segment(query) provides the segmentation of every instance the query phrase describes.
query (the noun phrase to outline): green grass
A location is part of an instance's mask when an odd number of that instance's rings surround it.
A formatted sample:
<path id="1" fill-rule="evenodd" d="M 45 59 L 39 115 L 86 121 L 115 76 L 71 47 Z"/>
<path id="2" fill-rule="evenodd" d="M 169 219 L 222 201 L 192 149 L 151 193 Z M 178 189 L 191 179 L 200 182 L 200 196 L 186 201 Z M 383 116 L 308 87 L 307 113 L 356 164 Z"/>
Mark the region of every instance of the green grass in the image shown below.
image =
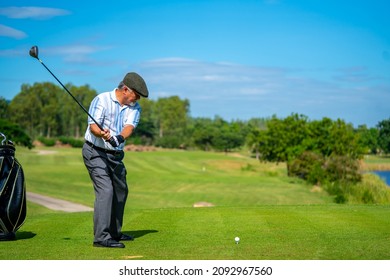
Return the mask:
<path id="1" fill-rule="evenodd" d="M 389 220 L 390 208 L 384 206 L 307 205 L 234 207 L 197 208 L 175 208 L 132 210 L 126 211 L 125 232 L 137 236 L 135 241 L 126 243 L 126 249 L 93 248 L 91 239 L 92 213 L 50 213 L 30 214 L 24 226 L 17 234 L 18 241 L 0 243 L 0 259 L 36 259 L 43 260 L 58 259 L 62 260 L 71 259 L 112 259 L 171 260 L 175 259 L 186 260 L 222 260 L 239 259 L 243 260 L 270 259 L 280 260 L 284 259 L 307 260 L 350 259 L 354 260 L 365 259 L 375 260 L 382 259 L 386 260 L 390 258 Z M 234 241 L 236 235 L 242 239 L 237 246 Z"/>
<path id="2" fill-rule="evenodd" d="M 254 159 L 238 156 L 228 156 L 216 153 L 173 151 L 158 151 L 156 152 L 127 152 L 125 159 L 128 175 L 128 181 L 130 192 L 128 207 L 137 209 L 152 208 L 190 207 L 197 201 L 207 201 L 218 206 L 251 206 L 269 204 L 321 204 L 330 202 L 332 199 L 324 193 L 315 193 L 300 180 L 287 177 L 285 165 L 261 164 Z M 29 191 L 69 200 L 91 206 L 93 205 L 93 190 L 90 179 L 82 160 L 80 149 L 56 148 L 35 150 L 18 149 L 17 157 L 22 164 L 25 171 L 27 186 Z M 245 167 L 249 164 L 254 167 L 246 172 Z M 42 154 L 43 151 L 56 153 Z"/>
<path id="3" fill-rule="evenodd" d="M 363 167 L 366 171 L 371 171 L 386 170 L 390 170 L 390 156 L 367 155 L 366 155 L 364 158 Z"/>
<path id="4" fill-rule="evenodd" d="M 235 155 L 227 156 L 215 153 L 171 151 L 127 153 L 126 160 L 130 192 L 125 215 L 124 232 L 137 236 L 135 241 L 126 243 L 126 249 L 92 248 L 92 213 L 66 213 L 53 211 L 28 202 L 28 215 L 25 223 L 17 233 L 17 241 L 0 242 L 0 259 L 30 260 L 103 259 L 124 260 L 128 259 L 155 260 L 248 260 L 253 259 L 286 260 L 316 260 L 341 259 L 388 260 L 390 256 L 390 205 L 338 205 L 324 192 L 316 191 L 299 180 L 286 177 L 284 165 L 262 164 L 253 159 Z M 16 155 L 23 165 L 26 174 L 27 190 L 93 206 L 93 191 L 78 149 L 50 149 L 56 153 L 41 155 L 38 151 L 19 148 Z M 192 204 L 199 201 L 213 203 L 216 207 L 192 208 Z M 242 239 L 237 246 L 234 241 L 236 235 Z"/>

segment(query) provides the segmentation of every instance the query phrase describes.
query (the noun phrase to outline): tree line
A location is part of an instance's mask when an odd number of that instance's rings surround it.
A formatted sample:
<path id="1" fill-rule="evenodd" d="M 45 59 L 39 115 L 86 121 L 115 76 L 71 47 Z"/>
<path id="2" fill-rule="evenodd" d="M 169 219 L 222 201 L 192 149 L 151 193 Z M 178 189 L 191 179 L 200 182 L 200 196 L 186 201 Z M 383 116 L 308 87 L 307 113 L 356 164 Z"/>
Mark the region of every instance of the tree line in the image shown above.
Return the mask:
<path id="1" fill-rule="evenodd" d="M 244 146 L 250 148 L 259 159 L 270 161 L 285 161 L 297 154 L 299 150 L 315 149 L 313 147 L 322 147 L 321 153 L 326 156 L 332 153 L 340 153 L 344 149 L 356 150 L 356 153 L 390 153 L 390 119 L 380 121 L 377 126 L 372 128 L 362 125 L 356 128 L 340 119 L 334 120 L 327 118 L 311 121 L 305 116 L 294 113 L 283 119 L 276 116 L 250 119 L 246 121 L 238 120 L 227 121 L 217 115 L 213 118 L 190 117 L 190 101 L 176 96 L 155 99 L 143 99 L 139 101 L 142 108 L 142 114 L 140 123 L 133 136 L 129 139 L 129 143 L 174 148 L 212 150 L 228 152 Z M 87 127 L 87 116 L 68 94 L 61 87 L 49 82 L 31 84 L 23 84 L 19 93 L 10 101 L 0 98 L 0 118 L 4 128 L 6 122 L 8 131 L 13 124 L 17 127 L 14 131 L 24 131 L 29 138 L 33 140 L 44 137 L 48 138 L 71 137 L 81 140 Z M 68 83 L 66 86 L 80 103 L 87 109 L 98 92 L 86 85 L 78 87 Z"/>
<path id="2" fill-rule="evenodd" d="M 374 128 L 363 125 L 356 127 L 340 119 L 335 120 L 325 117 L 320 120 L 310 120 L 307 116 L 294 113 L 282 119 L 275 115 L 270 117 L 254 118 L 246 121 L 238 120 L 227 121 L 220 117 L 208 118 L 190 116 L 190 101 L 176 96 L 155 99 L 143 99 L 139 101 L 142 108 L 141 121 L 127 144 L 151 145 L 166 148 L 193 149 L 228 152 L 245 148 L 260 161 L 286 163 L 288 175 L 298 177 L 312 184 L 324 186 L 328 192 L 336 196 L 338 202 L 344 202 L 352 192 L 360 193 L 359 201 L 367 203 L 376 203 L 385 196 L 390 201 L 389 189 L 384 190 L 385 195 L 372 192 L 372 188 L 359 186 L 359 191 L 352 191 L 351 185 L 355 186 L 361 182 L 362 175 L 359 169 L 359 160 L 366 154 L 388 154 L 390 150 L 390 118 L 380 121 Z M 87 127 L 87 116 L 68 94 L 60 87 L 51 83 L 45 82 L 32 85 L 25 84 L 21 86 L 21 91 L 10 102 L 0 97 L 0 130 L 16 143 L 32 148 L 32 140 L 39 139 L 43 141 L 58 139 L 64 143 L 82 146 L 84 133 Z M 97 92 L 87 85 L 78 87 L 68 83 L 66 86 L 80 103 L 87 109 Z"/>

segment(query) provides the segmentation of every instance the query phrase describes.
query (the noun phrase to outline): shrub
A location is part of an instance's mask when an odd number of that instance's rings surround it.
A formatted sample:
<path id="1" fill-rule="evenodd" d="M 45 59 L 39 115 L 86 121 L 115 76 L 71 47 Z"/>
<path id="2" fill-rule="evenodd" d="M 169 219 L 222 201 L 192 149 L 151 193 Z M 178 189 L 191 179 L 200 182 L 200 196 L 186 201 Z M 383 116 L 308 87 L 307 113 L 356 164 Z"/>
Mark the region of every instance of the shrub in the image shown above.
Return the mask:
<path id="1" fill-rule="evenodd" d="M 329 183 L 325 184 L 323 187 L 329 194 L 335 197 L 334 199 L 336 203 L 347 203 L 380 204 L 390 204 L 390 189 L 382 179 L 378 176 L 374 174 L 367 173 L 362 176 L 362 180 L 358 183 L 345 183 L 347 182 Z"/>
<path id="2" fill-rule="evenodd" d="M 362 176 L 362 182 L 356 184 L 353 190 L 354 198 L 355 196 L 358 200 L 357 202 L 361 201 L 365 203 L 382 204 L 386 204 L 390 203 L 390 189 L 382 179 L 376 174 L 367 173 Z"/>
<path id="3" fill-rule="evenodd" d="M 386 203 L 390 202 L 390 189 L 382 182 L 375 181 L 371 180 L 367 181 L 367 175 L 364 182 L 362 182 L 362 176 L 359 172 L 359 164 L 358 160 L 345 156 L 332 155 L 326 158 L 312 151 L 305 151 L 296 158 L 290 161 L 288 165 L 288 175 L 301 178 L 312 184 L 319 184 L 333 197 L 336 203 L 362 203 L 366 204 L 371 203 Z"/>
<path id="4" fill-rule="evenodd" d="M 331 155 L 325 162 L 324 167 L 326 175 L 326 181 L 333 182 L 356 183 L 361 181 L 361 175 L 359 172 L 359 161 L 348 156 Z"/>
<path id="5" fill-rule="evenodd" d="M 329 182 L 327 183 L 326 183 L 322 186 L 323 188 L 329 195 L 334 196 L 334 200 L 336 203 L 343 204 L 347 202 L 348 202 L 348 197 L 347 192 L 348 186 L 339 182 Z"/>
<path id="6" fill-rule="evenodd" d="M 256 171 L 255 167 L 251 164 L 249 163 L 247 163 L 246 166 L 241 166 L 241 171 Z"/>
<path id="7" fill-rule="evenodd" d="M 346 183 L 356 183 L 361 180 L 361 176 L 359 172 L 359 161 L 347 156 L 332 155 L 326 158 L 321 155 L 311 151 L 305 151 L 294 159 L 289 161 L 288 166 L 288 176 L 295 176 L 303 179 L 312 184 L 322 184 L 328 182 L 333 183 L 337 182 Z"/>
<path id="8" fill-rule="evenodd" d="M 324 160 L 322 156 L 314 152 L 310 151 L 305 151 L 300 155 L 296 158 L 290 161 L 289 162 L 287 167 L 289 176 L 295 176 L 305 180 L 312 184 L 316 184 L 320 182 L 324 181 L 325 175 L 325 171 L 322 167 L 324 162 Z"/>
<path id="9" fill-rule="evenodd" d="M 59 140 L 62 144 L 68 144 L 73 147 L 75 148 L 79 148 L 83 147 L 84 141 L 82 140 L 69 137 L 60 137 Z"/>
<path id="10" fill-rule="evenodd" d="M 183 144 L 183 140 L 181 137 L 173 136 L 163 136 L 165 137 L 158 138 L 155 145 L 158 147 L 167 148 L 181 148 Z"/>
<path id="11" fill-rule="evenodd" d="M 55 145 L 56 143 L 56 139 L 52 138 L 38 137 L 38 139 L 37 140 L 41 142 L 44 145 L 48 147 L 51 147 Z"/>
<path id="12" fill-rule="evenodd" d="M 4 119 L 0 118 L 0 132 L 2 132 L 7 138 L 9 140 L 16 144 L 28 147 L 29 149 L 33 148 L 32 140 L 31 139 L 25 132 L 21 127 Z M 2 140 L 1 138 L 0 141 Z"/>

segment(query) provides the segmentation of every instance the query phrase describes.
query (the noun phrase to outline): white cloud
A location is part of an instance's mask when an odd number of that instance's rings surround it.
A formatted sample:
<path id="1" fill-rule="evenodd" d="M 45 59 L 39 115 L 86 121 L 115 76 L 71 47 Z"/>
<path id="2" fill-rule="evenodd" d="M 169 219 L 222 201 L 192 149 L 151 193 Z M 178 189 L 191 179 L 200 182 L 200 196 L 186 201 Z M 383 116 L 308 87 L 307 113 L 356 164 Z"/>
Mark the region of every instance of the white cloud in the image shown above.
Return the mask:
<path id="1" fill-rule="evenodd" d="M 64 61 L 68 63 L 72 63 L 90 65 L 100 65 L 105 62 L 100 62 L 100 60 L 91 57 L 98 52 L 110 49 L 112 47 L 106 46 L 100 46 L 98 47 L 89 45 L 79 44 L 74 45 L 69 45 L 59 46 L 53 47 L 43 48 L 41 53 L 47 56 L 56 56 L 61 57 Z"/>
<path id="2" fill-rule="evenodd" d="M 84 45 L 70 45 L 68 46 L 61 46 L 44 49 L 45 54 L 49 55 L 62 56 L 64 57 L 64 61 L 68 62 L 79 63 L 85 63 L 90 61 L 89 55 L 93 54 L 98 51 L 100 49 L 92 46 Z"/>
<path id="3" fill-rule="evenodd" d="M 235 84 L 243 84 L 264 81 L 274 76 L 283 76 L 286 71 L 286 69 L 253 67 L 230 63 L 210 62 L 205 62 L 186 59 L 180 59 L 176 58 L 172 59 L 167 58 L 145 62 L 138 66 L 153 74 L 152 77 L 156 82 L 165 82 L 174 81 L 181 84 L 195 81 L 204 83 L 205 84 L 217 84 L 221 86 Z"/>
<path id="4" fill-rule="evenodd" d="M 99 47 L 88 45 L 76 44 L 74 45 L 66 45 L 62 46 L 50 47 L 39 48 L 39 54 L 42 54 L 42 56 L 56 56 L 63 59 L 65 62 L 78 63 L 82 64 L 89 63 L 94 60 L 97 65 L 99 63 L 98 59 L 91 59 L 90 56 L 102 51 L 107 50 L 111 48 L 110 46 L 97 46 Z M 21 47 L 19 48 L 4 50 L 0 50 L 0 56 L 25 56 L 26 50 Z M 6 36 L 8 33 L 8 36 L 17 36 L 18 32 L 11 28 L 4 26 L 0 24 L 0 36 Z M 22 34 L 18 35 L 22 37 Z M 101 64 L 106 62 L 100 62 Z"/>
<path id="5" fill-rule="evenodd" d="M 71 12 L 63 9 L 49 8 L 43 7 L 32 7 L 34 6 L 27 7 L 18 7 L 12 6 L 14 7 L 10 7 L 0 8 L 0 15 L 7 16 L 5 17 L 16 19 L 37 19 L 42 20 L 49 19 L 54 17 L 67 15 L 71 14 Z"/>
<path id="6" fill-rule="evenodd" d="M 24 32 L 7 26 L 0 24 L 0 36 L 4 37 L 8 37 L 16 39 L 22 39 L 26 37 L 27 37 L 26 33 L 24 33 Z"/>
<path id="7" fill-rule="evenodd" d="M 204 116 L 211 117 L 217 114 L 227 119 L 238 118 L 265 117 L 275 115 L 286 116 L 292 113 L 304 114 L 311 118 L 319 119 L 325 116 L 333 118 L 340 118 L 357 123 L 364 123 L 361 118 L 367 119 L 367 124 L 375 120 L 375 116 L 369 117 L 362 115 L 355 115 L 350 113 L 352 108 L 357 112 L 369 112 L 378 105 L 373 101 L 376 96 L 386 96 L 389 90 L 389 84 L 384 80 L 374 79 L 370 69 L 362 67 L 353 67 L 341 69 L 302 69 L 262 67 L 256 67 L 229 63 L 205 62 L 181 58 L 166 58 L 144 62 L 136 67 L 144 74 L 151 92 L 157 93 L 154 97 L 170 96 L 175 95 L 191 100 L 191 115 L 196 116 Z M 388 97 L 383 97 L 382 101 L 387 102 Z"/>

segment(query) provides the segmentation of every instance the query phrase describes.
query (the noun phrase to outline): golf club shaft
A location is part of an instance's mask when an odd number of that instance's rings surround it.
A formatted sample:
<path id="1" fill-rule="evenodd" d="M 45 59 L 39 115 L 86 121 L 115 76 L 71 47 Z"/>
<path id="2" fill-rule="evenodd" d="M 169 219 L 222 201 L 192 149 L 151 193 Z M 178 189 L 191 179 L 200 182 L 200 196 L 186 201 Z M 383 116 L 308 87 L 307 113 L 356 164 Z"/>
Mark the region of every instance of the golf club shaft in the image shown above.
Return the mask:
<path id="1" fill-rule="evenodd" d="M 38 59 L 39 61 L 48 71 L 57 81 L 66 91 L 73 99 L 84 111 L 95 123 L 100 129 L 100 130 L 104 131 L 103 127 L 92 117 L 86 109 L 72 94 L 63 84 L 50 70 L 40 59 Z"/>

